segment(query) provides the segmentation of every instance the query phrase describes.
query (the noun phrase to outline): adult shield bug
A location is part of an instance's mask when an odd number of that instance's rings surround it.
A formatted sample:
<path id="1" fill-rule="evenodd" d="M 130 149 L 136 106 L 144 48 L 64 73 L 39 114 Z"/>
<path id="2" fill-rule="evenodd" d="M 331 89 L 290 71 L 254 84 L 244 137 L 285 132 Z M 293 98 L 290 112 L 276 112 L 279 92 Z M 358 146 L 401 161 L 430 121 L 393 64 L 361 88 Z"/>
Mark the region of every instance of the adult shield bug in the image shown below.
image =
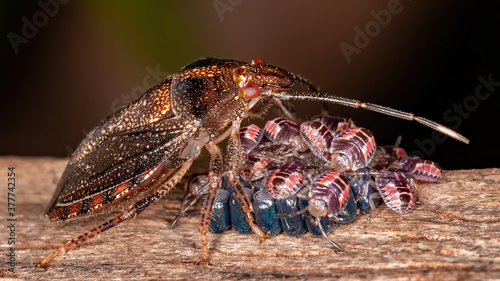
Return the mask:
<path id="1" fill-rule="evenodd" d="M 251 64 L 234 60 L 217 58 L 203 58 L 183 68 L 146 92 L 143 96 L 104 120 L 85 137 L 71 157 L 59 183 L 46 215 L 51 221 L 66 220 L 101 213 L 112 206 L 129 201 L 135 202 L 116 217 L 70 241 L 40 261 L 40 267 L 47 267 L 53 259 L 62 255 L 101 233 L 135 216 L 167 194 L 180 180 L 204 148 L 211 154 L 209 173 L 209 193 L 201 220 L 200 228 L 202 249 L 201 262 L 205 264 L 209 262 L 209 256 L 207 235 L 210 216 L 217 189 L 224 174 L 228 176 L 230 183 L 252 229 L 262 241 L 267 235 L 254 223 L 251 202 L 237 181 L 237 175 L 241 162 L 241 148 L 239 130 L 242 120 L 262 114 L 273 104 L 280 108 L 284 115 L 293 121 L 294 117 L 282 102 L 293 100 L 324 102 L 365 109 L 421 123 L 456 139 L 468 143 L 466 138 L 442 125 L 413 114 L 381 106 L 349 99 L 325 95 L 303 78 L 280 68 L 265 64 L 261 59 L 255 59 Z M 287 92 L 297 82 L 305 86 L 313 93 L 309 94 Z M 223 156 L 216 144 L 228 138 L 227 153 Z"/>

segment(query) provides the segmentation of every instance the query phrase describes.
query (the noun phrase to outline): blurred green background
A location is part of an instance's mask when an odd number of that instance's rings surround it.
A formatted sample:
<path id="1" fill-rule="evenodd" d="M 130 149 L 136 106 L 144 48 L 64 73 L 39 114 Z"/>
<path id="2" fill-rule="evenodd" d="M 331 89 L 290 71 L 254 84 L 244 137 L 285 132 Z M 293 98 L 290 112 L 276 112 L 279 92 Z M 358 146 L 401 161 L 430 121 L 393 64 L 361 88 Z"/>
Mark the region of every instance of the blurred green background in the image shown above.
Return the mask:
<path id="1" fill-rule="evenodd" d="M 487 98 L 474 100 L 475 89 L 480 83 L 478 76 L 500 81 L 498 25 L 499 8 L 470 1 L 288 1 L 211 0 L 173 1 L 70 1 L 43 0 L 39 1 L 1 1 L 0 6 L 3 39 L 1 45 L 2 86 L 0 155 L 34 155 L 67 156 L 96 124 L 163 78 L 200 57 L 217 56 L 237 59 L 250 62 L 255 57 L 308 78 L 325 92 L 405 110 L 457 128 L 459 132 L 472 139 L 469 146 L 453 140 L 432 140 L 432 131 L 418 124 L 360 110 L 330 105 L 332 115 L 351 117 L 357 124 L 373 131 L 378 144 L 393 144 L 398 135 L 404 136 L 402 146 L 410 152 L 421 153 L 446 169 L 499 167 L 500 150 L 497 145 L 498 109 L 500 87 L 495 86 Z M 296 104 L 300 117 L 318 114 L 321 107 L 314 103 Z M 347 59 L 341 48 L 342 43 L 358 48 Z M 365 40 L 356 37 L 357 27 L 365 33 Z"/>

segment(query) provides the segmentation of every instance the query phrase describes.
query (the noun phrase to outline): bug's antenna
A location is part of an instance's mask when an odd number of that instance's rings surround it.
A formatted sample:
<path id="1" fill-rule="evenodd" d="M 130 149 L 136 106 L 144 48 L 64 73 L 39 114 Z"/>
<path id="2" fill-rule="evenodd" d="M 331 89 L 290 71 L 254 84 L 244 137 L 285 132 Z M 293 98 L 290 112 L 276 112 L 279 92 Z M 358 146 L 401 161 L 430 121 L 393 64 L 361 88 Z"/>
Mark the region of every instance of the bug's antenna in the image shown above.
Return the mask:
<path id="1" fill-rule="evenodd" d="M 318 88 L 309 82 L 307 79 L 303 77 L 298 75 L 292 74 L 293 79 L 304 85 L 312 92 L 316 94 L 320 94 L 320 92 L 319 88 Z M 322 102 L 321 103 L 321 114 L 325 115 L 329 115 L 328 104 L 328 103 L 324 101 Z"/>
<path id="2" fill-rule="evenodd" d="M 429 127 L 446 135 L 468 144 L 469 140 L 465 137 L 443 125 L 425 118 L 417 116 L 411 113 L 402 111 L 387 107 L 374 104 L 361 102 L 357 100 L 325 95 L 317 90 L 317 88 L 312 85 L 303 78 L 299 76 L 294 76 L 295 79 L 309 88 L 315 94 L 311 95 L 304 95 L 301 93 L 297 93 L 279 92 L 270 94 L 274 97 L 284 100 L 298 100 L 309 101 L 324 102 L 356 108 L 362 108 L 368 110 L 373 111 L 394 117 L 411 121 L 415 121 Z"/>

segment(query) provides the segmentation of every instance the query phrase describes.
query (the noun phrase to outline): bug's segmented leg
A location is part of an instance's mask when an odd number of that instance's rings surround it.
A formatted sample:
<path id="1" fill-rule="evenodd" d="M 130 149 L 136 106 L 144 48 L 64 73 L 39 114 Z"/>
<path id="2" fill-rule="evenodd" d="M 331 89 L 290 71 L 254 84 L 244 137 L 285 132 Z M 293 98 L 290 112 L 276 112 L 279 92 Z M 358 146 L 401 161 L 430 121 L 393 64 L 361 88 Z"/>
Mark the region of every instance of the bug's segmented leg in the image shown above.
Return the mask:
<path id="1" fill-rule="evenodd" d="M 370 211 L 369 215 L 366 219 L 367 221 L 371 221 L 377 214 L 378 210 L 375 205 L 374 202 L 376 199 L 382 199 L 381 195 L 377 192 L 378 193 L 373 193 L 368 197 L 368 201 L 371 209 L 373 211 Z"/>
<path id="2" fill-rule="evenodd" d="M 242 166 L 243 161 L 242 156 L 242 152 L 241 154 L 242 149 L 240 137 L 240 124 L 238 121 L 234 121 L 232 127 L 230 135 L 228 141 L 226 155 L 225 154 L 226 171 L 231 171 L 237 173 L 239 168 Z"/>
<path id="3" fill-rule="evenodd" d="M 308 95 L 304 95 L 301 93 L 296 93 L 281 92 L 277 93 L 271 93 L 272 97 L 284 100 L 300 100 L 309 101 L 326 102 L 356 108 L 361 108 L 406 120 L 415 121 L 429 127 L 446 135 L 468 144 L 469 140 L 460 134 L 438 123 L 422 117 L 416 116 L 411 113 L 402 111 L 387 107 L 374 104 L 361 102 L 356 100 L 338 97 L 327 96 L 323 94 Z"/>
<path id="4" fill-rule="evenodd" d="M 185 201 L 184 200 L 184 202 L 181 207 L 181 210 L 171 223 L 169 228 L 173 228 L 179 220 L 187 211 L 189 209 L 195 205 L 203 194 L 207 193 L 210 185 L 210 183 L 207 183 L 207 184 L 198 189 L 193 196 L 190 197 L 186 197 L 186 200 L 189 198 L 189 201 Z"/>
<path id="5" fill-rule="evenodd" d="M 316 218 L 315 220 L 314 218 L 314 224 L 317 225 L 320 231 L 322 236 L 335 248 L 341 252 L 343 252 L 343 250 L 340 246 L 330 239 L 328 237 L 324 230 L 320 221 L 320 218 Z"/>
<path id="6" fill-rule="evenodd" d="M 78 238 L 65 242 L 64 245 L 55 251 L 47 255 L 41 260 L 37 266 L 44 268 L 47 268 L 52 260 L 79 246 L 90 239 L 107 230 L 121 223 L 134 217 L 146 209 L 150 205 L 156 202 L 167 194 L 181 179 L 188 170 L 194 160 L 189 160 L 183 164 L 177 172 L 171 177 L 166 177 L 162 179 L 158 179 L 156 186 L 161 186 L 155 193 L 129 206 L 126 210 L 116 217 L 101 225 L 79 236 Z"/>
<path id="7" fill-rule="evenodd" d="M 241 145 L 239 133 L 239 124 L 235 121 L 233 124 L 233 128 L 228 143 L 226 155 L 227 171 L 226 173 L 235 196 L 240 204 L 248 222 L 254 233 L 257 235 L 260 242 L 264 240 L 268 236 L 255 222 L 253 214 L 254 210 L 253 205 L 250 199 L 246 194 L 237 179 L 238 168 L 242 166 L 241 149 Z"/>
<path id="8" fill-rule="evenodd" d="M 234 195 L 237 199 L 241 206 L 243 211 L 245 214 L 247 221 L 252 229 L 252 230 L 258 237 L 259 242 L 262 242 L 269 234 L 265 232 L 255 223 L 255 219 L 253 215 L 254 211 L 253 205 L 249 198 L 246 194 L 234 175 L 230 170 L 228 173 L 228 178 L 231 186 L 234 192 Z"/>
<path id="9" fill-rule="evenodd" d="M 199 230 L 201 234 L 202 253 L 201 256 L 200 264 L 208 264 L 210 255 L 208 247 L 208 242 L 207 235 L 209 227 L 210 219 L 216 194 L 218 187 L 222 180 L 222 174 L 224 169 L 223 162 L 222 154 L 218 147 L 216 146 L 214 142 L 210 142 L 205 145 L 211 156 L 210 168 L 209 173 L 209 181 L 210 179 L 208 195 L 203 211 Z"/>

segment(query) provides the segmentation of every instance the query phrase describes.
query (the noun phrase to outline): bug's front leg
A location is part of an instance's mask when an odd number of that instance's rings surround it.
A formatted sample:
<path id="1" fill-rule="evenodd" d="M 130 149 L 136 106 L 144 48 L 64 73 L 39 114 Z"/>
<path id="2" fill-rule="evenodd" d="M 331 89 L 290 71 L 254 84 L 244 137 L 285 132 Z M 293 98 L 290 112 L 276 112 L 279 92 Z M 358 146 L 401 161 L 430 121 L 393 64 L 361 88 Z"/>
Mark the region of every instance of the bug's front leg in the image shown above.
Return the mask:
<path id="1" fill-rule="evenodd" d="M 226 172 L 231 186 L 237 199 L 245 213 L 247 221 L 255 234 L 258 236 L 259 242 L 262 242 L 268 235 L 268 233 L 264 232 L 255 222 L 253 214 L 254 211 L 252 202 L 250 200 L 239 183 L 237 176 L 238 175 L 238 171 L 242 164 L 241 147 L 239 132 L 239 124 L 235 121 L 232 127 L 232 131 L 228 142 L 226 155 Z"/>
<path id="2" fill-rule="evenodd" d="M 210 255 L 208 247 L 207 232 L 208 232 L 211 214 L 216 193 L 219 185 L 222 179 L 222 175 L 224 171 L 224 165 L 222 156 L 221 152 L 214 142 L 210 141 L 212 142 L 207 143 L 206 147 L 210 154 L 211 158 L 209 173 L 209 180 L 210 180 L 208 197 L 203 211 L 199 230 L 201 234 L 202 252 L 201 259 L 198 263 L 206 265 L 209 261 L 209 255 Z"/>

